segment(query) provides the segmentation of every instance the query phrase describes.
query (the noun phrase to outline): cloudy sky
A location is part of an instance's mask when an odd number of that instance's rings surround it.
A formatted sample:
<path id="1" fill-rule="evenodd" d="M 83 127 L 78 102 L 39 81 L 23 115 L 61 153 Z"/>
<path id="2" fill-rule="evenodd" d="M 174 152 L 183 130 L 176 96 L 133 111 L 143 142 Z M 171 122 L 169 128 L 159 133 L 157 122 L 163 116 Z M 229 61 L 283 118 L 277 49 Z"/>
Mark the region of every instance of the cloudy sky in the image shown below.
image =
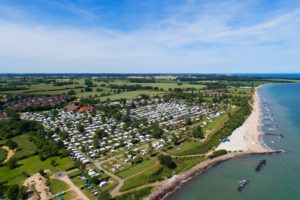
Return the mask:
<path id="1" fill-rule="evenodd" d="M 177 0 L 25 0 L 0 0 L 0 73 L 45 72 L 64 72 L 73 73 L 77 72 L 114 73 L 157 73 L 249 73 L 300 72 L 300 0 Z"/>

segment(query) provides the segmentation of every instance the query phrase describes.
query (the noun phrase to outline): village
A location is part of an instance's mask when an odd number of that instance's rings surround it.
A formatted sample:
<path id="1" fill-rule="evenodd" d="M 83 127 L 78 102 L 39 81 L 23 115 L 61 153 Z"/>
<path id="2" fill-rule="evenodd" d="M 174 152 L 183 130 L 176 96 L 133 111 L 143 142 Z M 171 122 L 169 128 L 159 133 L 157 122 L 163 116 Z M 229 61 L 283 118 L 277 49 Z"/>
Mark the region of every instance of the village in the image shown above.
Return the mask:
<path id="1" fill-rule="evenodd" d="M 56 142 L 63 142 L 64 146 L 70 153 L 71 158 L 85 166 L 88 176 L 93 177 L 106 177 L 112 174 L 115 176 L 120 171 L 129 169 L 133 166 L 143 162 L 149 159 L 149 153 L 154 151 L 158 152 L 162 152 L 167 150 L 169 146 L 173 145 L 173 137 L 180 138 L 181 134 L 185 134 L 187 123 L 199 123 L 199 119 L 206 119 L 206 121 L 201 122 L 201 126 L 205 126 L 207 122 L 211 121 L 215 118 L 225 113 L 225 109 L 216 104 L 209 106 L 205 103 L 199 103 L 191 105 L 187 104 L 184 100 L 172 99 L 166 102 L 159 98 L 147 101 L 135 100 L 127 101 L 125 104 L 120 101 L 110 102 L 109 105 L 118 106 L 123 107 L 119 112 L 128 117 L 132 121 L 136 121 L 140 122 L 135 127 L 122 118 L 107 117 L 104 112 L 91 105 L 79 106 L 72 104 L 67 105 L 61 108 L 38 112 L 23 112 L 20 117 L 25 120 L 37 121 L 43 124 L 44 129 L 52 133 L 52 140 Z M 108 179 L 101 179 L 98 187 L 103 188 L 114 183 Z M 158 127 L 160 134 L 158 138 L 151 130 L 154 124 Z M 87 177 L 79 176 L 80 180 L 87 181 Z M 114 162 L 106 162 L 116 157 L 119 158 Z M 134 109 L 127 106 L 135 104 Z M 93 195 L 97 195 L 98 191 L 93 191 Z M 94 164 L 99 167 L 93 168 Z M 96 165 L 100 163 L 103 165 Z"/>

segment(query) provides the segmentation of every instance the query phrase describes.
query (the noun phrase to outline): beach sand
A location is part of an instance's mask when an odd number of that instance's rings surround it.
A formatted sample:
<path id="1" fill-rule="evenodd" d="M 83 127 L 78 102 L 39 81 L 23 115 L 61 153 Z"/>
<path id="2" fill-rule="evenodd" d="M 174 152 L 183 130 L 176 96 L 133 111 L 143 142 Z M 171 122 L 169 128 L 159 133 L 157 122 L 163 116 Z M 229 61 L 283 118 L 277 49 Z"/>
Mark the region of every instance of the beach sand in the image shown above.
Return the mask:
<path id="1" fill-rule="evenodd" d="M 263 134 L 261 130 L 261 116 L 260 99 L 257 87 L 253 95 L 253 108 L 251 114 L 243 124 L 243 125 L 235 130 L 228 139 L 231 141 L 227 142 L 224 142 L 220 144 L 217 148 L 217 150 L 224 149 L 231 152 L 236 151 L 250 152 L 255 153 L 262 152 L 266 152 L 273 151 L 265 145 L 262 140 L 262 134 Z"/>
<path id="2" fill-rule="evenodd" d="M 230 142 L 221 143 L 215 150 L 226 149 L 229 153 L 225 155 L 212 159 L 208 159 L 202 162 L 195 166 L 191 169 L 164 181 L 160 183 L 160 185 L 147 197 L 144 199 L 151 200 L 161 200 L 166 198 L 170 194 L 174 192 L 180 188 L 180 186 L 190 179 L 217 164 L 224 161 L 238 157 L 252 155 L 261 154 L 265 154 L 278 153 L 281 151 L 275 151 L 269 148 L 263 143 L 262 138 L 261 123 L 260 114 L 261 116 L 260 105 L 260 100 L 258 90 L 256 87 L 253 97 L 253 107 L 251 113 L 242 126 L 236 129 L 229 138 Z"/>

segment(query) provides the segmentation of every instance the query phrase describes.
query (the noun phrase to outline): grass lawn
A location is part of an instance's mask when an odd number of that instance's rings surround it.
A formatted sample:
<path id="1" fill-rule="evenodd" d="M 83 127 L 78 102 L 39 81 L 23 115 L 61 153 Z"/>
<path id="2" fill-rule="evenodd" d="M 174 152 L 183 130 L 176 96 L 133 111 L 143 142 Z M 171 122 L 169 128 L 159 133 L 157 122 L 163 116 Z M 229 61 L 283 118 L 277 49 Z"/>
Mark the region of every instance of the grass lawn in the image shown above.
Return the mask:
<path id="1" fill-rule="evenodd" d="M 71 191 L 68 191 L 67 193 L 63 195 L 63 199 L 66 200 L 71 200 L 76 199 L 77 196 L 76 191 L 75 193 L 72 189 Z"/>
<path id="2" fill-rule="evenodd" d="M 2 162 L 6 159 L 7 155 L 7 151 L 5 150 L 1 147 L 0 148 L 0 162 Z"/>
<path id="3" fill-rule="evenodd" d="M 178 146 L 168 151 L 167 152 L 167 153 L 172 155 L 179 156 L 188 155 L 190 150 L 193 149 L 197 148 L 200 144 L 200 142 L 195 140 L 189 140 L 185 142 L 184 142 Z"/>
<path id="4" fill-rule="evenodd" d="M 194 150 L 201 146 L 202 142 L 195 140 L 189 140 L 185 142 L 184 142 L 178 146 L 168 151 L 168 153 L 172 155 L 179 156 L 190 155 L 191 153 L 191 149 L 194 153 Z M 227 114 L 223 114 L 216 118 L 210 123 L 205 127 L 205 130 L 206 134 L 213 134 L 224 126 L 225 122 L 229 119 Z"/>
<path id="5" fill-rule="evenodd" d="M 39 157 L 37 156 L 31 156 L 31 157 L 18 161 L 19 166 L 17 168 L 11 169 L 10 169 L 6 166 L 4 166 L 0 167 L 0 182 L 7 181 L 9 185 L 10 184 L 19 184 L 19 183 L 27 178 L 26 173 L 30 175 L 36 173 L 41 169 L 46 170 L 44 169 L 49 169 L 55 172 L 69 169 L 69 168 L 73 167 L 73 161 L 68 157 L 63 158 L 57 157 L 51 157 L 44 161 L 40 161 Z M 57 163 L 56 167 L 51 166 L 50 162 L 55 159 Z"/>
<path id="6" fill-rule="evenodd" d="M 180 158 L 176 157 L 178 158 L 173 158 L 173 160 L 176 164 L 177 166 L 175 170 L 175 171 L 177 174 L 187 170 L 193 167 L 199 163 L 205 160 L 205 158 L 204 156 L 201 156 L 197 157 L 190 157 Z"/>
<path id="7" fill-rule="evenodd" d="M 55 194 L 59 192 L 68 190 L 70 188 L 69 185 L 62 181 L 54 178 L 55 179 L 50 179 L 49 181 L 50 187 L 50 191 L 51 189 L 52 194 Z M 71 200 L 76 198 L 77 196 L 76 192 L 72 191 L 74 190 L 69 190 L 71 191 L 67 191 L 63 196 L 63 199 L 66 200 Z M 59 199 L 59 197 L 55 197 L 57 198 L 53 198 L 55 199 Z"/>
<path id="8" fill-rule="evenodd" d="M 120 190 L 121 191 L 125 191 L 137 187 L 141 186 L 150 182 L 149 177 L 154 173 L 160 168 L 160 165 L 157 166 L 140 174 L 127 180 L 126 180 L 124 184 Z"/>
<path id="9" fill-rule="evenodd" d="M 134 166 L 119 172 L 115 175 L 117 175 L 123 178 L 125 178 L 132 175 L 144 170 L 148 168 L 149 168 L 155 164 L 155 159 L 152 158 L 148 160 L 144 160 L 142 163 L 135 165 Z"/>
<path id="10" fill-rule="evenodd" d="M 105 101 L 109 98 L 111 100 L 115 100 L 123 98 L 128 99 L 133 99 L 143 94 L 149 95 L 152 96 L 150 95 L 155 95 L 164 94 L 164 92 L 159 91 L 143 90 L 136 90 L 138 91 L 133 91 L 123 92 L 118 94 L 108 95 L 110 96 L 99 97 L 101 101 Z"/>
<path id="11" fill-rule="evenodd" d="M 49 180 L 50 187 L 52 194 L 55 194 L 59 192 L 68 190 L 70 188 L 69 185 L 62 181 L 58 179 L 53 178 Z"/>
<path id="12" fill-rule="evenodd" d="M 144 198 L 150 194 L 152 190 L 152 187 L 148 187 L 141 189 L 126 193 L 120 196 L 115 197 L 115 200 L 139 200 Z"/>
<path id="13" fill-rule="evenodd" d="M 224 126 L 225 122 L 229 119 L 227 114 L 223 114 L 216 118 L 210 123 L 208 123 L 208 124 L 205 128 L 205 132 L 211 134 L 209 133 L 213 133 L 220 129 Z"/>
<path id="14" fill-rule="evenodd" d="M 16 151 L 15 155 L 17 158 L 21 158 L 25 156 L 29 156 L 34 154 L 36 152 L 36 148 L 34 144 L 29 140 L 29 135 L 27 134 L 23 134 L 12 138 L 12 140 L 16 142 L 18 145 L 17 151 Z"/>

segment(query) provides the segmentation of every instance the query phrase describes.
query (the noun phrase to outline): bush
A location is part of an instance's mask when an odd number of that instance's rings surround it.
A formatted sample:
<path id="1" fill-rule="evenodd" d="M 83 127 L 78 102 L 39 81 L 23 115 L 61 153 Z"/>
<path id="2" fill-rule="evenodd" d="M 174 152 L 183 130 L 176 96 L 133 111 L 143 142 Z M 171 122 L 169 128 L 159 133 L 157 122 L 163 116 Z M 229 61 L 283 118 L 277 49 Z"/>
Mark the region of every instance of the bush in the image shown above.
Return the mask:
<path id="1" fill-rule="evenodd" d="M 18 159 L 15 157 L 11 157 L 7 162 L 7 166 L 9 169 L 13 169 L 13 168 L 17 167 L 17 165 Z"/>
<path id="2" fill-rule="evenodd" d="M 208 156 L 209 159 L 212 159 L 223 155 L 227 154 L 227 151 L 222 149 L 223 150 L 218 150 L 213 152 L 213 153 Z"/>
<path id="3" fill-rule="evenodd" d="M 160 162 L 160 164 L 165 166 L 171 169 L 177 168 L 176 167 L 176 165 L 173 161 L 171 156 L 169 155 L 161 155 L 159 156 L 158 157 L 158 158 Z"/>
<path id="4" fill-rule="evenodd" d="M 16 149 L 18 146 L 18 144 L 12 140 L 8 140 L 7 139 L 6 144 L 9 148 L 10 149 Z"/>

